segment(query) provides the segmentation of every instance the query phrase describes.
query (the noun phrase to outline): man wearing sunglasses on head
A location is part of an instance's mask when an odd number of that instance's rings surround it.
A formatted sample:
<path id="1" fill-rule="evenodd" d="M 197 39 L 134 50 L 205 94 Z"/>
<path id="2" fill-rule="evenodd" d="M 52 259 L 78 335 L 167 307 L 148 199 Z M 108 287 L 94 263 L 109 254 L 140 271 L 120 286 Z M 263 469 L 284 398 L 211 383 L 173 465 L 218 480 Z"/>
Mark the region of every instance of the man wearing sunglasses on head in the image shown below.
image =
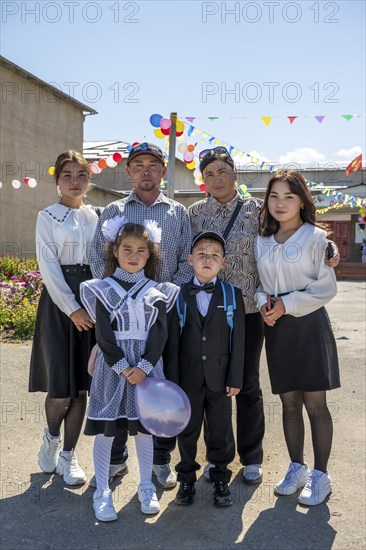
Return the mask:
<path id="1" fill-rule="evenodd" d="M 260 356 L 264 338 L 263 322 L 256 304 L 255 295 L 259 280 L 254 251 L 254 241 L 258 233 L 259 223 L 259 215 L 262 205 L 262 200 L 251 197 L 245 199 L 237 190 L 236 184 L 237 174 L 233 160 L 225 146 L 201 151 L 199 155 L 200 169 L 209 197 L 190 206 L 189 211 L 192 227 L 192 235 L 204 230 L 214 231 L 222 235 L 226 242 L 226 266 L 220 271 L 220 278 L 242 290 L 245 307 L 245 350 L 243 387 L 236 397 L 237 417 L 237 449 L 243 468 L 243 482 L 253 485 L 262 483 L 263 440 L 265 425 L 262 392 L 260 387 L 259 374 Z M 338 250 L 328 263 L 329 267 L 335 267 L 339 261 Z M 208 480 L 211 464 L 206 465 L 204 475 Z"/>

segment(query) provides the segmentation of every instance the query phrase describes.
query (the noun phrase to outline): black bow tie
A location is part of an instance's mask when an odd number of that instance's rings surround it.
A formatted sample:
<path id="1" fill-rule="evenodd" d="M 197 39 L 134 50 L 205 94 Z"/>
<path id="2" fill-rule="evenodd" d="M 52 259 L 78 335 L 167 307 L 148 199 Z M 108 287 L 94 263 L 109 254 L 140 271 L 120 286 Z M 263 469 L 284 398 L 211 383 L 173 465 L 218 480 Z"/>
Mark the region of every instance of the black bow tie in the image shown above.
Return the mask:
<path id="1" fill-rule="evenodd" d="M 202 291 L 209 293 L 213 293 L 215 289 L 215 284 L 212 282 L 200 286 L 193 283 L 189 285 L 189 292 L 190 296 L 193 296 Z"/>

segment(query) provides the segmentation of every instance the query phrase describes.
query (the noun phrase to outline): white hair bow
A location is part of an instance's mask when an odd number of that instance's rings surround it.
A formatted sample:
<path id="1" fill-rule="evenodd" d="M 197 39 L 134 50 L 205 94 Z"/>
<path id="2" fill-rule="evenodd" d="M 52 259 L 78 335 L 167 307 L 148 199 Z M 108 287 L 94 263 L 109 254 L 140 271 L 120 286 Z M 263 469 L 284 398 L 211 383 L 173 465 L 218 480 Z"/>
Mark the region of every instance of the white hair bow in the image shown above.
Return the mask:
<path id="1" fill-rule="evenodd" d="M 119 216 L 116 216 L 107 220 L 103 222 L 101 229 L 102 233 L 106 240 L 110 241 L 114 241 L 121 232 L 123 228 L 130 221 L 123 215 Z M 159 244 L 161 241 L 162 229 L 160 228 L 155 220 L 144 220 L 143 224 L 145 228 L 149 235 L 150 240 L 154 243 Z"/>

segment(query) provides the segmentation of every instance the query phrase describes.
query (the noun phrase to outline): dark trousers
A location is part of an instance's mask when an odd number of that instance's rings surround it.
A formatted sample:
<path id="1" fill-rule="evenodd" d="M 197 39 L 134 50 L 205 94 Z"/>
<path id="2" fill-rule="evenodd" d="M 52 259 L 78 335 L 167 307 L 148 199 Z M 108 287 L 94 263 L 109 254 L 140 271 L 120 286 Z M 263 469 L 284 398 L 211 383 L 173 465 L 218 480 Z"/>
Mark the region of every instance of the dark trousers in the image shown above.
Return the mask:
<path id="1" fill-rule="evenodd" d="M 244 377 L 243 390 L 236 396 L 237 418 L 237 450 L 240 458 L 240 462 L 244 465 L 255 464 L 261 464 L 263 460 L 262 440 L 264 436 L 265 426 L 263 399 L 259 381 L 259 371 L 260 357 L 264 339 L 264 324 L 260 313 L 245 314 L 245 344 Z M 170 463 L 171 452 L 175 449 L 176 438 L 166 438 L 154 437 L 154 464 L 160 465 Z M 119 432 L 115 438 L 112 447 L 112 464 L 119 464 L 125 461 L 127 434 L 127 430 L 125 434 Z M 207 427 L 205 422 L 205 441 L 207 438 Z"/>
<path id="2" fill-rule="evenodd" d="M 190 423 L 178 437 L 178 444 L 180 455 L 180 461 L 175 468 L 178 473 L 178 481 L 183 482 L 193 483 L 197 480 L 196 471 L 200 469 L 200 465 L 196 462 L 197 446 L 204 419 L 208 427 L 208 431 L 206 440 L 208 461 L 215 466 L 210 471 L 211 481 L 221 481 L 230 482 L 231 472 L 226 466 L 235 458 L 235 446 L 232 428 L 232 413 L 231 398 L 227 397 L 224 391 L 220 392 L 214 392 L 205 385 L 201 389 L 195 392 L 187 392 L 192 408 Z"/>
<path id="3" fill-rule="evenodd" d="M 259 380 L 259 372 L 260 356 L 263 344 L 264 336 L 264 324 L 260 313 L 245 314 L 245 348 L 244 371 L 244 381 L 242 391 L 236 396 L 237 418 L 237 450 L 240 458 L 240 462 L 244 465 L 257 464 L 261 464 L 263 460 L 263 456 L 262 441 L 264 436 L 265 426 L 264 410 L 262 393 Z"/>

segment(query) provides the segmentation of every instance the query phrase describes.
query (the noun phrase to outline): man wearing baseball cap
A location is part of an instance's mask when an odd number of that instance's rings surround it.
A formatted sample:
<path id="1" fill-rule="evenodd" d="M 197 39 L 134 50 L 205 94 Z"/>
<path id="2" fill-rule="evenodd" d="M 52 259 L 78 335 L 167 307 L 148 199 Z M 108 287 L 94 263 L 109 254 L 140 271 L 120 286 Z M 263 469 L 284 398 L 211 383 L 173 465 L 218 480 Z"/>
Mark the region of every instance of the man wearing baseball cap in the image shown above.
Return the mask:
<path id="1" fill-rule="evenodd" d="M 191 278 L 192 272 L 187 263 L 191 242 L 191 232 L 189 216 L 185 207 L 177 202 L 164 196 L 160 188 L 160 183 L 166 172 L 163 152 L 157 145 L 144 142 L 133 146 L 129 153 L 125 170 L 133 182 L 134 188 L 127 197 L 111 203 L 103 210 L 98 223 L 91 248 L 91 268 L 94 278 L 102 278 L 104 274 L 106 257 L 105 252 L 106 241 L 101 229 L 104 222 L 116 216 L 125 215 L 129 222 L 143 224 L 145 220 L 154 220 L 162 230 L 162 238 L 160 246 L 160 261 L 157 282 L 170 281 L 180 286 Z M 159 439 L 154 449 L 154 472 L 160 485 L 164 488 L 173 488 L 176 484 L 176 474 L 170 469 L 170 454 L 175 446 L 175 439 Z M 125 462 L 127 457 L 126 444 L 127 434 L 122 433 L 121 437 L 117 436 L 113 442 L 110 470 L 110 479 L 127 473 L 127 466 Z M 93 477 L 90 484 L 94 483 Z"/>

